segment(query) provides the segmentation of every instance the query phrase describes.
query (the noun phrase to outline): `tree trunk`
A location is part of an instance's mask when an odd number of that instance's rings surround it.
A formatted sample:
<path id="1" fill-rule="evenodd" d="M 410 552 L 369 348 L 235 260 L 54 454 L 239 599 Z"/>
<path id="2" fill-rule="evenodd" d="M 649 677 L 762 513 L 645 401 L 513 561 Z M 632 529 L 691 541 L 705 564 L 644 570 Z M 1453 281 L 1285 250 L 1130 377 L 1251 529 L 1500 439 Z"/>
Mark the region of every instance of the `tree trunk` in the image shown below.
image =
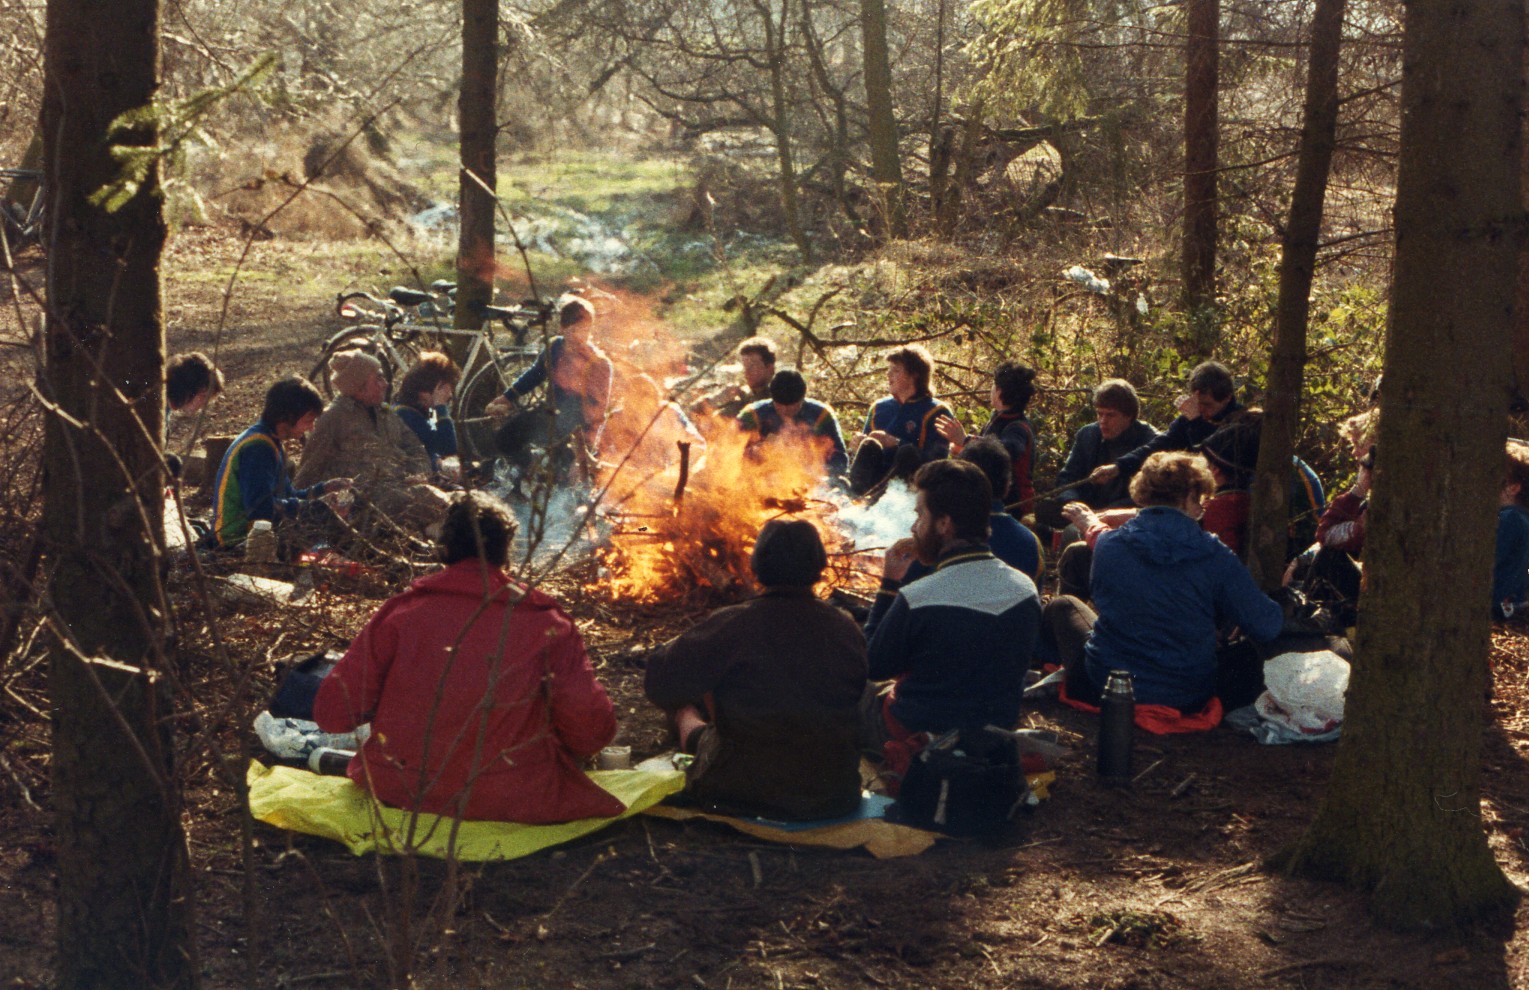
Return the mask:
<path id="1" fill-rule="evenodd" d="M 766 32 L 766 42 L 771 91 L 771 111 L 770 128 L 776 144 L 782 207 L 788 234 L 798 249 L 804 264 L 813 264 L 812 246 L 801 221 L 786 82 L 786 33 L 789 23 L 789 0 L 782 0 L 779 23 L 775 22 L 766 0 L 758 5 Z"/>
<path id="2" fill-rule="evenodd" d="M 1310 61 L 1301 143 L 1289 220 L 1283 239 L 1277 307 L 1257 471 L 1252 497 L 1248 565 L 1261 587 L 1271 591 L 1280 585 L 1285 565 L 1288 534 L 1290 466 L 1299 425 L 1309 303 L 1329 172 L 1336 141 L 1338 64 L 1345 0 L 1318 0 L 1313 15 Z"/>
<path id="3" fill-rule="evenodd" d="M 1515 405 L 1520 412 L 1529 404 L 1529 240 L 1520 250 L 1514 311 L 1514 337 L 1513 356 Z M 1529 211 L 1529 115 L 1525 115 L 1523 126 L 1526 137 L 1524 144 L 1524 156 L 1521 162 L 1521 179 L 1523 192 L 1526 199 L 1524 206 Z M 1529 56 L 1527 56 L 1522 70 L 1529 86 Z M 1529 11 L 1529 0 L 1524 4 Z"/>
<path id="4" fill-rule="evenodd" d="M 872 178 L 884 199 L 882 228 L 885 239 L 906 237 L 906 230 L 897 128 L 891 90 L 891 76 L 886 27 L 886 11 L 884 0 L 860 0 L 860 8 L 868 120 L 868 133 L 872 162 Z"/>
<path id="5" fill-rule="evenodd" d="M 458 328 L 478 330 L 483 320 L 474 311 L 476 305 L 492 303 L 495 271 L 495 202 L 496 176 L 495 145 L 497 130 L 495 110 L 498 22 L 498 0 L 463 0 L 462 49 L 462 78 L 459 103 L 461 169 L 459 191 L 460 230 L 457 261 L 458 283 L 453 323 Z M 465 357 L 469 342 L 462 338 L 453 357 L 460 363 Z"/>
<path id="6" fill-rule="evenodd" d="M 1188 0 L 1187 19 L 1185 110 L 1185 205 L 1182 258 L 1183 306 L 1190 320 L 1190 333 L 1185 356 L 1205 357 L 1215 352 L 1215 275 L 1217 234 L 1219 0 Z"/>
<path id="7" fill-rule="evenodd" d="M 159 578 L 164 473 L 158 448 L 164 407 L 164 357 L 159 260 L 165 234 L 156 164 L 129 202 L 110 213 L 86 200 L 118 174 L 108 146 L 108 128 L 119 114 L 149 104 L 158 87 L 158 0 L 49 0 L 43 118 L 49 236 L 46 362 L 38 386 L 55 411 L 47 420 L 44 452 L 48 595 L 55 612 L 50 681 L 53 729 L 53 784 L 58 872 L 58 985 L 62 988 L 194 987 L 199 981 L 191 925 L 191 899 L 171 731 L 174 715 L 163 653 L 166 604 Z M 114 138 L 117 144 L 151 146 L 158 142 L 157 125 L 150 121 Z"/>
<path id="8" fill-rule="evenodd" d="M 1401 145 L 1395 210 L 1396 256 L 1384 369 L 1383 411 L 1365 551 L 1366 577 L 1346 722 L 1327 793 L 1309 830 L 1285 856 L 1283 866 L 1302 875 L 1331 878 L 1372 892 L 1371 911 L 1382 923 L 1403 928 L 1446 928 L 1511 907 L 1518 895 L 1494 860 L 1482 829 L 1479 789 L 1494 521 L 1503 470 L 1515 264 L 1523 232 L 1519 179 L 1524 0 L 1493 0 L 1467 5 L 1408 3 L 1405 14 Z"/>

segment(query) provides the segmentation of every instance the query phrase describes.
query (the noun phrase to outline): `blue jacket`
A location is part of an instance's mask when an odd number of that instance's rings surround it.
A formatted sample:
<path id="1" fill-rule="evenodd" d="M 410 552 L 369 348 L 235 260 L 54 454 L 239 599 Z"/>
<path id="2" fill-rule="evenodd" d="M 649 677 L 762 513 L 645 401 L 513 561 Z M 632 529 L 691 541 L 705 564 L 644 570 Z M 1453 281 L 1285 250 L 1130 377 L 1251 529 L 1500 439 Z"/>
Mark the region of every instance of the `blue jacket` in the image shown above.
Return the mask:
<path id="1" fill-rule="evenodd" d="M 1106 441 L 1097 422 L 1088 424 L 1078 430 L 1062 470 L 1057 474 L 1055 487 L 1071 486 L 1056 499 L 1061 503 L 1080 501 L 1095 509 L 1128 506 L 1133 505 L 1128 489 L 1132 474 L 1124 471 L 1113 481 L 1104 485 L 1089 484 L 1086 479 L 1096 468 L 1112 463 L 1159 436 L 1157 429 L 1146 422 L 1136 420 L 1114 439 Z"/>
<path id="2" fill-rule="evenodd" d="M 979 435 L 996 439 L 1003 445 L 1010 455 L 1013 472 L 1013 484 L 1007 496 L 1007 504 L 1019 506 L 1021 514 L 1031 508 L 1035 492 L 1033 477 L 1035 440 L 1032 426 L 1022 412 L 1001 411 L 994 414 L 982 428 Z"/>
<path id="3" fill-rule="evenodd" d="M 1125 477 L 1137 472 L 1152 453 L 1164 451 L 1187 451 L 1201 443 L 1223 425 L 1228 418 L 1244 409 L 1234 397 L 1215 419 L 1207 420 L 1198 416 L 1192 420 L 1180 414 L 1170 425 L 1167 431 L 1159 434 L 1133 451 L 1115 459 L 1114 463 Z"/>
<path id="4" fill-rule="evenodd" d="M 398 405 L 393 409 L 420 439 L 431 458 L 432 469 L 439 471 L 442 459 L 457 454 L 458 445 L 454 422 L 450 417 L 448 408 L 444 405 L 436 406 L 429 415 L 412 406 Z"/>
<path id="5" fill-rule="evenodd" d="M 212 528 L 219 547 L 243 543 L 253 520 L 277 521 L 298 516 L 307 499 L 323 494 L 322 482 L 303 490 L 295 489 L 287 470 L 285 452 L 273 429 L 261 421 L 248 428 L 230 445 L 219 466 L 214 485 L 214 514 Z"/>
<path id="6" fill-rule="evenodd" d="M 1032 579 L 995 558 L 983 545 L 967 545 L 944 555 L 934 573 L 903 587 L 887 607 L 880 598 L 869 623 L 869 675 L 872 680 L 898 679 L 890 712 L 908 730 L 939 732 L 954 728 L 994 725 L 1009 729 L 1017 722 L 1025 672 L 1039 631 L 1040 601 Z"/>
<path id="7" fill-rule="evenodd" d="M 1036 534 L 1013 517 L 1000 500 L 995 499 L 990 513 L 990 533 L 988 546 L 995 557 L 1036 581 L 1040 578 L 1043 566 L 1040 541 Z M 899 588 L 934 572 L 934 568 L 914 560 Z"/>
<path id="8" fill-rule="evenodd" d="M 1090 679 L 1102 686 L 1110 669 L 1123 669 L 1132 673 L 1137 702 L 1198 709 L 1215 691 L 1217 626 L 1229 620 L 1256 641 L 1268 641 L 1278 635 L 1284 622 L 1280 606 L 1260 591 L 1245 567 L 1223 543 L 1201 529 L 1199 523 L 1176 509 L 1150 505 L 1119 529 L 1099 535 L 1094 551 L 1091 591 L 1098 618 L 1085 649 L 1085 666 Z"/>
<path id="9" fill-rule="evenodd" d="M 918 449 L 922 462 L 946 457 L 949 451 L 949 442 L 933 426 L 940 415 L 954 416 L 949 407 L 927 395 L 903 403 L 890 396 L 878 401 L 869 409 L 863 433 L 879 430 L 887 432 L 899 438 L 900 445 L 913 445 Z"/>
<path id="10" fill-rule="evenodd" d="M 516 401 L 550 380 L 550 400 L 555 410 L 555 421 L 558 431 L 565 436 L 579 429 L 597 426 L 601 424 L 585 422 L 584 395 L 563 387 L 552 373 L 561 360 L 566 340 L 562 335 L 551 339 L 532 365 L 523 372 L 503 393 L 504 397 Z M 613 381 L 613 363 L 601 352 L 599 356 L 606 379 L 604 383 L 586 380 L 586 386 L 591 389 L 603 384 L 608 392 Z"/>
<path id="11" fill-rule="evenodd" d="M 1499 508 L 1493 574 L 1492 600 L 1494 617 L 1503 618 L 1510 615 L 1524 604 L 1529 590 L 1529 509 L 1516 505 L 1510 505 Z"/>
<path id="12" fill-rule="evenodd" d="M 832 446 L 825 463 L 831 476 L 842 474 L 848 467 L 848 456 L 839 423 L 833 408 L 806 398 L 792 421 L 805 428 L 809 435 L 828 439 Z M 742 428 L 756 434 L 761 441 L 783 430 L 785 425 L 772 400 L 767 399 L 747 405 L 736 419 Z"/>

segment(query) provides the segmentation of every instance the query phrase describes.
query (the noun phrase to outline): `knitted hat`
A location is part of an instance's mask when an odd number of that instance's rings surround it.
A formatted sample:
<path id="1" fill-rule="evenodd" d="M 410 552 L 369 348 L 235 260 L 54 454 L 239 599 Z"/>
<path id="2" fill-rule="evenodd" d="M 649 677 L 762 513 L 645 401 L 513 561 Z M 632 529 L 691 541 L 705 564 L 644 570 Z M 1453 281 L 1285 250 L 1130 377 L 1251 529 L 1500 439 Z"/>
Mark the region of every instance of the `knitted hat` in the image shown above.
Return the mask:
<path id="1" fill-rule="evenodd" d="M 1240 487 L 1249 482 L 1256 468 L 1261 434 L 1261 414 L 1254 412 L 1246 412 L 1232 419 L 1202 442 L 1200 451 L 1207 459 L 1232 477 L 1232 481 Z"/>
<path id="2" fill-rule="evenodd" d="M 370 381 L 374 373 L 380 372 L 383 366 L 376 357 L 359 350 L 347 350 L 335 354 L 329 362 L 330 382 L 333 389 L 343 395 L 352 396 Z"/>
<path id="3" fill-rule="evenodd" d="M 761 531 L 751 556 L 751 565 L 757 579 L 765 587 L 809 587 L 817 582 L 827 563 L 826 553 L 816 528 L 805 520 L 774 519 L 767 523 Z"/>

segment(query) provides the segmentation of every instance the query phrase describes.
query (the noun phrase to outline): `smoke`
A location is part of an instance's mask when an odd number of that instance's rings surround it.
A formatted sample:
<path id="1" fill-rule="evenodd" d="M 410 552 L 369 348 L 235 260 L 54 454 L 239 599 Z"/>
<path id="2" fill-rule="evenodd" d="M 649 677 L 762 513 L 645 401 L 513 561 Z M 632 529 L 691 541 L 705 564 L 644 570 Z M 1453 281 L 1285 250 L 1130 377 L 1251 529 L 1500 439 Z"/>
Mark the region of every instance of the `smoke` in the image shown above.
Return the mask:
<path id="1" fill-rule="evenodd" d="M 840 508 L 836 520 L 839 528 L 859 549 L 887 548 L 898 540 L 911 535 L 911 528 L 916 515 L 916 491 L 904 482 L 894 481 L 889 484 L 881 497 L 872 504 L 847 503 Z"/>

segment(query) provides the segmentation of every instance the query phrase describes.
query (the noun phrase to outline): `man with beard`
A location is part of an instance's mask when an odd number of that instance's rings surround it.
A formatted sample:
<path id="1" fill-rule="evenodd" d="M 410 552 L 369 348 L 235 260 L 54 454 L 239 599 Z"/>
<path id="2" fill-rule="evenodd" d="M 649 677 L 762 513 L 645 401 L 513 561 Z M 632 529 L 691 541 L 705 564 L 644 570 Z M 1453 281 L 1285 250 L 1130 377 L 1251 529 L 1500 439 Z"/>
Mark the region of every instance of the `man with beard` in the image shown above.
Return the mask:
<path id="1" fill-rule="evenodd" d="M 899 540 L 887 553 L 882 590 L 867 622 L 870 679 L 893 683 L 871 686 L 862 702 L 862 751 L 879 754 L 888 741 L 904 741 L 917 734 L 987 726 L 1012 727 L 1017 719 L 1025 674 L 1039 630 L 1040 601 L 1031 578 L 994 557 L 988 546 L 992 486 L 980 468 L 962 460 L 942 460 L 923 465 L 914 478 L 918 498 L 911 539 Z M 935 568 L 934 573 L 894 591 L 915 559 Z"/>

